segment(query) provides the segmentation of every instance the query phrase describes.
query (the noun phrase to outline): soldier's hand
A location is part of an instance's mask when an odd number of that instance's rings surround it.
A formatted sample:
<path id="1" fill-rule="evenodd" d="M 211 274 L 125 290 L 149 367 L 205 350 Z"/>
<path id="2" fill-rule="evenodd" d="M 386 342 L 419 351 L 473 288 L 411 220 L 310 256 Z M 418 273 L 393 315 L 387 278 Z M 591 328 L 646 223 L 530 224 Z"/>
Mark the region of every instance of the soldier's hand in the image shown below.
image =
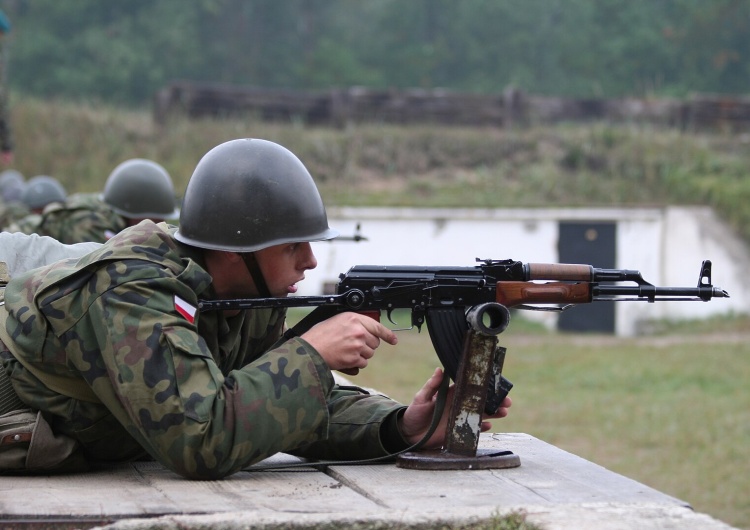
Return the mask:
<path id="1" fill-rule="evenodd" d="M 417 443 L 427 432 L 431 423 L 435 408 L 437 396 L 443 377 L 449 377 L 438 367 L 425 384 L 417 393 L 401 419 L 399 427 L 407 443 L 412 444 Z M 435 431 L 423 448 L 439 448 L 444 444 L 449 412 L 455 385 L 450 385 L 445 405 L 440 421 Z M 488 431 L 491 427 L 491 423 L 483 420 L 489 418 L 495 419 L 507 416 L 508 410 L 512 403 L 510 397 L 506 397 L 494 415 L 485 415 L 480 426 L 482 432 Z"/>
<path id="2" fill-rule="evenodd" d="M 356 375 L 361 368 L 365 368 L 382 340 L 394 346 L 398 341 L 395 333 L 372 318 L 352 312 L 344 312 L 336 315 L 316 325 L 301 336 L 305 340 L 319 352 L 331 370 L 338 370 L 350 375 Z"/>

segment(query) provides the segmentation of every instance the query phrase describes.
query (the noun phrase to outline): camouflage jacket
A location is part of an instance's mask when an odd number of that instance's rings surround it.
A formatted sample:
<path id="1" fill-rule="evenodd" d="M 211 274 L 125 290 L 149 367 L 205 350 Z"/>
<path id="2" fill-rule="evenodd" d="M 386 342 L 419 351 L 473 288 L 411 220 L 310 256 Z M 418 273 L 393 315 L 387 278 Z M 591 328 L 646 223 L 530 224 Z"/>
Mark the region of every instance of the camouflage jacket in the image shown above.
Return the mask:
<path id="1" fill-rule="evenodd" d="M 30 213 L 23 217 L 14 221 L 4 228 L 4 231 L 14 233 L 21 233 L 29 235 L 35 234 L 42 219 L 41 214 L 35 213 Z"/>
<path id="2" fill-rule="evenodd" d="M 273 347 L 282 333 L 285 314 L 277 309 L 245 311 L 227 319 L 222 312 L 194 312 L 199 299 L 212 297 L 211 278 L 202 265 L 201 253 L 172 239 L 175 227 L 145 221 L 116 235 L 99 249 L 79 259 L 68 259 L 12 278 L 6 289 L 7 331 L 13 342 L 13 353 L 38 370 L 92 389 L 95 399 L 75 399 L 51 390 L 12 357 L 3 363 L 20 398 L 33 408 L 41 410 L 55 431 L 78 439 L 90 460 L 117 461 L 143 457 L 143 451 L 184 477 L 220 478 L 280 451 L 316 458 L 360 459 L 384 455 L 397 439 L 400 450 L 405 444 L 397 433 L 396 419 L 403 406 L 385 397 L 336 386 L 324 360 L 308 343 L 298 337 Z"/>
<path id="3" fill-rule="evenodd" d="M 97 194 L 75 194 L 68 197 L 64 203 L 54 203 L 45 208 L 35 226 L 24 225 L 20 231 L 51 237 L 65 244 L 71 244 L 85 242 L 94 242 L 103 243 L 115 234 L 127 227 L 125 220 L 100 200 Z"/>
<path id="4" fill-rule="evenodd" d="M 0 199 L 0 230 L 7 230 L 7 228 L 15 222 L 30 214 L 28 207 L 24 203 L 17 201 L 9 202 L 5 202 Z"/>

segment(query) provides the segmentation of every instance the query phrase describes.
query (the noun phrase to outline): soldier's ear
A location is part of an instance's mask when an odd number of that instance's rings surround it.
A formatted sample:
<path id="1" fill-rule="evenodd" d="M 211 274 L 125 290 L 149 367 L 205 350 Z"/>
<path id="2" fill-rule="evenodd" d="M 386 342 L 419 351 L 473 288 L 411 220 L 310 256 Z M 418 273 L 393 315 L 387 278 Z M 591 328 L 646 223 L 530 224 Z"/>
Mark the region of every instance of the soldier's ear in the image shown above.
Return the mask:
<path id="1" fill-rule="evenodd" d="M 222 263 L 230 263 L 243 262 L 241 254 L 234 252 L 208 249 L 204 249 L 203 251 L 205 259 L 213 262 Z"/>
<path id="2" fill-rule="evenodd" d="M 209 273 L 213 276 L 217 274 L 233 274 L 238 264 L 242 264 L 244 269 L 244 264 L 240 254 L 233 252 L 214 250 L 208 250 L 204 250 L 204 258 Z"/>

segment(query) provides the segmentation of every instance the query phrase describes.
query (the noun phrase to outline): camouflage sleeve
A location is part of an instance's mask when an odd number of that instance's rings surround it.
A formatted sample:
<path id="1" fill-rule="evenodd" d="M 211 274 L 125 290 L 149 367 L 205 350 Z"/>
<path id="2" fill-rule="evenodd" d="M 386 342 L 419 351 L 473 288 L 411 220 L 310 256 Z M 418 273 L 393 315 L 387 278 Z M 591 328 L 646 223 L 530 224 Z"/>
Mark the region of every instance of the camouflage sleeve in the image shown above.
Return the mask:
<path id="1" fill-rule="evenodd" d="M 223 375 L 195 326 L 175 311 L 174 294 L 194 303 L 194 293 L 172 277 L 128 282 L 107 290 L 85 309 L 87 326 L 80 322 L 65 335 L 67 355 L 107 407 L 152 456 L 169 468 L 186 477 L 205 479 L 220 478 L 280 451 L 287 451 L 327 436 L 329 413 L 326 400 L 334 381 L 322 358 L 300 340 L 292 340 L 263 355 L 249 365 Z"/>
<path id="2" fill-rule="evenodd" d="M 308 444 L 290 453 L 303 457 L 330 460 L 360 460 L 383 456 L 404 449 L 407 445 L 398 432 L 395 422 L 399 413 L 407 407 L 382 395 L 368 394 L 353 387 L 348 388 L 336 386 L 329 396 L 328 401 L 330 416 L 328 438 L 323 442 L 316 442 Z"/>

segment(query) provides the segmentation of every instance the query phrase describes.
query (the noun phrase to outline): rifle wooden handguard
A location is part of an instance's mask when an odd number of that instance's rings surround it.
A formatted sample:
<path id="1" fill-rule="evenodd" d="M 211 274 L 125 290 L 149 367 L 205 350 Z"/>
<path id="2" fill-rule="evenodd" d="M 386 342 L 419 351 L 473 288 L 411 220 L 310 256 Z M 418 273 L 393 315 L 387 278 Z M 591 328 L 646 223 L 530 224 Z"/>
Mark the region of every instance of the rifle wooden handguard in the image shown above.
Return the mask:
<path id="1" fill-rule="evenodd" d="M 591 302 L 592 292 L 588 283 L 567 283 L 561 282 L 539 283 L 509 281 L 511 282 L 497 282 L 496 287 L 496 301 L 509 308 L 524 304 L 575 304 Z"/>

